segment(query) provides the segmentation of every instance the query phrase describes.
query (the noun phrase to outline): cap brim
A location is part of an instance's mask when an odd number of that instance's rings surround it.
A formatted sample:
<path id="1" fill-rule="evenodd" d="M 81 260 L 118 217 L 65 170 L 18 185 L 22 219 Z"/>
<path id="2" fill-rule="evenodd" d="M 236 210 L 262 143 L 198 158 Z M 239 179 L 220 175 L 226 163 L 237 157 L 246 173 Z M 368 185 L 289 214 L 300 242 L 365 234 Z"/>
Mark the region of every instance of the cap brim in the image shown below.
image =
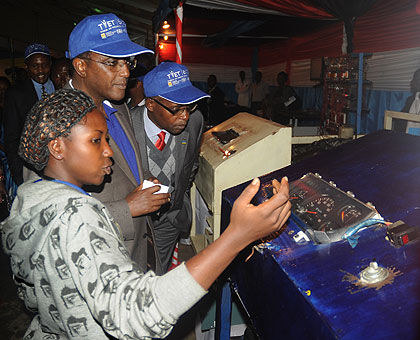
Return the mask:
<path id="1" fill-rule="evenodd" d="M 195 87 L 191 85 L 189 86 L 183 87 L 165 94 L 160 95 L 158 96 L 177 104 L 190 104 L 203 98 L 210 97 L 209 95 Z"/>
<path id="2" fill-rule="evenodd" d="M 146 48 L 130 41 L 125 41 L 121 42 L 114 42 L 100 46 L 96 46 L 94 49 L 90 49 L 90 51 L 94 52 L 111 57 L 123 58 L 133 56 L 144 53 L 154 53 L 153 51 Z"/>
<path id="3" fill-rule="evenodd" d="M 33 52 L 28 55 L 24 58 L 25 60 L 31 56 L 35 54 L 41 54 L 49 56 L 51 56 L 49 53 L 45 52 L 44 52 L 37 51 Z"/>

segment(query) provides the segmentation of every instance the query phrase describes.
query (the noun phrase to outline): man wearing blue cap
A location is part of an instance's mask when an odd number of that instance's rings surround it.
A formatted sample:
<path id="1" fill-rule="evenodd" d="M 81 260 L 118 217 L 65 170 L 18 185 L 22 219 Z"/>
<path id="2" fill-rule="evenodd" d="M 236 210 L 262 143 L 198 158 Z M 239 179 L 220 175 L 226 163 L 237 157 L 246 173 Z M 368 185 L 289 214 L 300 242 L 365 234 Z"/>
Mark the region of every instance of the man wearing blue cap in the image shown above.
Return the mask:
<path id="1" fill-rule="evenodd" d="M 104 115 L 107 122 L 110 138 L 109 144 L 114 151 L 112 173 L 100 187 L 87 188 L 91 193 L 108 207 L 112 215 L 121 227 L 126 246 L 133 260 L 140 266 L 142 270 L 153 269 L 159 274 L 161 270 L 153 245 L 153 238 L 152 221 L 146 215 L 158 210 L 161 206 L 169 201 L 169 194 L 155 194 L 160 189 L 156 186 L 142 190 L 143 180 L 153 176 L 149 173 L 143 173 L 141 168 L 140 151 L 137 144 L 126 104 L 114 105 L 109 101 L 120 101 L 124 98 L 127 82 L 131 69 L 135 67 L 135 55 L 153 52 L 134 43 L 129 39 L 125 22 L 113 14 L 102 14 L 85 17 L 73 30 L 69 38 L 69 49 L 66 56 L 71 59 L 74 72 L 68 86 L 85 92 L 91 97 L 98 108 Z"/>
<path id="2" fill-rule="evenodd" d="M 44 96 L 54 91 L 54 86 L 50 78 L 51 65 L 50 52 L 47 46 L 41 44 L 35 43 L 30 45 L 26 48 L 24 56 L 25 60 L 25 68 L 30 78 L 19 83 L 9 89 L 5 96 L 4 113 L 4 118 L 5 148 L 10 169 L 13 179 L 18 186 L 23 182 L 23 161 L 17 154 L 21 134 L 27 114 L 35 103 Z"/>
<path id="3" fill-rule="evenodd" d="M 191 225 L 192 213 L 190 198 L 190 188 L 198 166 L 198 154 L 203 126 L 203 118 L 201 112 L 195 111 L 197 101 L 209 96 L 191 84 L 188 70 L 185 66 L 171 62 L 164 62 L 147 73 L 144 78 L 143 83 L 146 99 L 145 108 L 141 114 L 133 115 L 133 124 L 140 150 L 143 169 L 147 169 L 163 184 L 169 186 L 171 194 L 171 201 L 163 206 L 153 217 L 156 242 L 163 270 L 168 270 L 170 265 L 173 252 L 181 232 L 188 232 Z"/>

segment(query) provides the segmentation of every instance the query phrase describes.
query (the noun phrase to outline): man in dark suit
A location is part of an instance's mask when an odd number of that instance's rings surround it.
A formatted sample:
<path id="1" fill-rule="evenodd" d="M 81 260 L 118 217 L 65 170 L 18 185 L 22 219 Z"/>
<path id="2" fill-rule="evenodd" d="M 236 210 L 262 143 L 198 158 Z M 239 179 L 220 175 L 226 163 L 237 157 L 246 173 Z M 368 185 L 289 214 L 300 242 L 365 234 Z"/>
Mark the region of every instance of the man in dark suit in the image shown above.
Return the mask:
<path id="1" fill-rule="evenodd" d="M 6 92 L 5 98 L 3 122 L 4 125 L 5 149 L 10 169 L 13 179 L 18 186 L 23 182 L 23 161 L 17 154 L 21 134 L 27 114 L 35 103 L 44 95 L 54 92 L 54 86 L 50 78 L 51 63 L 50 54 L 48 47 L 44 45 L 35 43 L 27 47 L 25 51 L 25 68 L 30 78 L 17 83 Z"/>
<path id="2" fill-rule="evenodd" d="M 282 71 L 278 73 L 277 78 L 277 82 L 278 86 L 274 90 L 266 99 L 265 103 L 263 105 L 265 115 L 270 119 L 281 124 L 288 125 L 290 118 L 290 112 L 296 111 L 301 109 L 301 100 L 294 90 L 291 86 L 287 85 L 288 78 L 288 74 Z"/>
<path id="3" fill-rule="evenodd" d="M 224 101 L 225 96 L 223 92 L 219 87 L 217 83 L 217 79 L 215 75 L 211 74 L 208 78 L 207 82 L 208 86 L 208 94 L 211 96 L 208 100 L 208 118 L 209 124 L 213 125 L 217 125 L 227 119 L 225 110 Z"/>
<path id="4" fill-rule="evenodd" d="M 195 103 L 199 100 L 209 96 L 191 84 L 188 70 L 185 66 L 171 62 L 164 62 L 147 73 L 144 78 L 143 83 L 146 99 L 145 106 L 131 112 L 132 116 L 134 129 L 141 153 L 142 167 L 148 170 L 163 184 L 169 186 L 171 194 L 171 202 L 163 206 L 153 217 L 156 242 L 163 270 L 168 270 L 174 249 L 181 232 L 188 232 L 191 225 L 192 213 L 190 198 L 190 187 L 198 166 L 198 154 L 203 126 L 203 118 L 200 112 L 194 112 Z"/>
<path id="5" fill-rule="evenodd" d="M 80 90 L 90 95 L 98 109 L 102 112 L 106 119 L 110 137 L 109 143 L 114 153 L 113 158 L 112 175 L 107 177 L 101 187 L 91 187 L 86 189 L 95 197 L 104 203 L 120 226 L 126 246 L 133 260 L 145 271 L 152 268 L 157 274 L 161 272 L 159 262 L 154 257 L 152 220 L 146 215 L 158 210 L 165 203 L 169 202 L 169 194 L 153 194 L 159 190 L 156 186 L 143 190 L 143 180 L 151 177 L 150 173 L 143 172 L 141 167 L 140 152 L 131 123 L 128 108 L 125 103 L 118 105 L 109 101 L 120 101 L 124 98 L 129 72 L 135 65 L 134 56 L 143 53 L 151 53 L 151 51 L 132 42 L 128 36 L 125 22 L 111 13 L 86 17 L 75 27 L 70 36 L 67 57 L 71 59 L 74 70 L 72 77 L 67 86 Z"/>

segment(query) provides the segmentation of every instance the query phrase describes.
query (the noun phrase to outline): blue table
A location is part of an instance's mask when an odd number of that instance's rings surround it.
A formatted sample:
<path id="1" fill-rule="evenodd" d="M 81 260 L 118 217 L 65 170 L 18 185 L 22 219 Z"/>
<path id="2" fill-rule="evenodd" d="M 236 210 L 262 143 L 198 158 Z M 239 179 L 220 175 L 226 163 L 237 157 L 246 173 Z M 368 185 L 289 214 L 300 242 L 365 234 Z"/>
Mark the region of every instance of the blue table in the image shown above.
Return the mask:
<path id="1" fill-rule="evenodd" d="M 398 248 L 392 246 L 385 238 L 386 228 L 370 228 L 360 232 L 360 240 L 354 249 L 345 241 L 321 245 L 315 245 L 311 243 L 297 244 L 291 237 L 300 229 L 291 220 L 285 231 L 266 248 L 254 254 L 248 262 L 243 262 L 250 252 L 250 247 L 243 251 L 229 269 L 227 273 L 232 280 L 262 340 L 289 339 L 405 339 L 420 339 L 420 241 Z M 318 173 L 326 180 L 334 181 L 339 189 L 352 191 L 360 201 L 373 203 L 381 215 L 388 221 L 402 220 L 410 225 L 420 226 L 420 137 L 394 133 L 390 131 L 380 131 L 261 177 L 263 184 L 287 175 L 290 182 L 309 172 Z M 388 269 L 392 276 L 383 287 L 367 288 L 358 284 L 358 274 L 373 261 Z M 248 182 L 223 191 L 222 212 L 222 231 L 228 224 L 232 205 Z M 225 294 L 221 309 L 229 311 L 229 299 Z M 228 328 L 222 323 L 221 339 L 228 339 L 222 329 Z"/>

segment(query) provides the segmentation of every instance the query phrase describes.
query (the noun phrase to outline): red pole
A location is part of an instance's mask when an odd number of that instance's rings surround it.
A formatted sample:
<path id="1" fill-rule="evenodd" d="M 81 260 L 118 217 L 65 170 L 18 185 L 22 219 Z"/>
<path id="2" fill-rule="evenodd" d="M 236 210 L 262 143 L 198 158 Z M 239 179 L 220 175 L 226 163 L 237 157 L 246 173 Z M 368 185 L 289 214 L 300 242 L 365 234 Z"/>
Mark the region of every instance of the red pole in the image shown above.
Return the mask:
<path id="1" fill-rule="evenodd" d="M 158 65 L 159 63 L 159 35 L 158 31 L 155 35 L 155 65 Z"/>
<path id="2" fill-rule="evenodd" d="M 183 6 L 182 8 L 183 3 L 181 1 L 178 6 L 175 10 L 176 31 L 176 63 L 181 64 L 182 62 L 182 34 L 183 14 Z"/>

